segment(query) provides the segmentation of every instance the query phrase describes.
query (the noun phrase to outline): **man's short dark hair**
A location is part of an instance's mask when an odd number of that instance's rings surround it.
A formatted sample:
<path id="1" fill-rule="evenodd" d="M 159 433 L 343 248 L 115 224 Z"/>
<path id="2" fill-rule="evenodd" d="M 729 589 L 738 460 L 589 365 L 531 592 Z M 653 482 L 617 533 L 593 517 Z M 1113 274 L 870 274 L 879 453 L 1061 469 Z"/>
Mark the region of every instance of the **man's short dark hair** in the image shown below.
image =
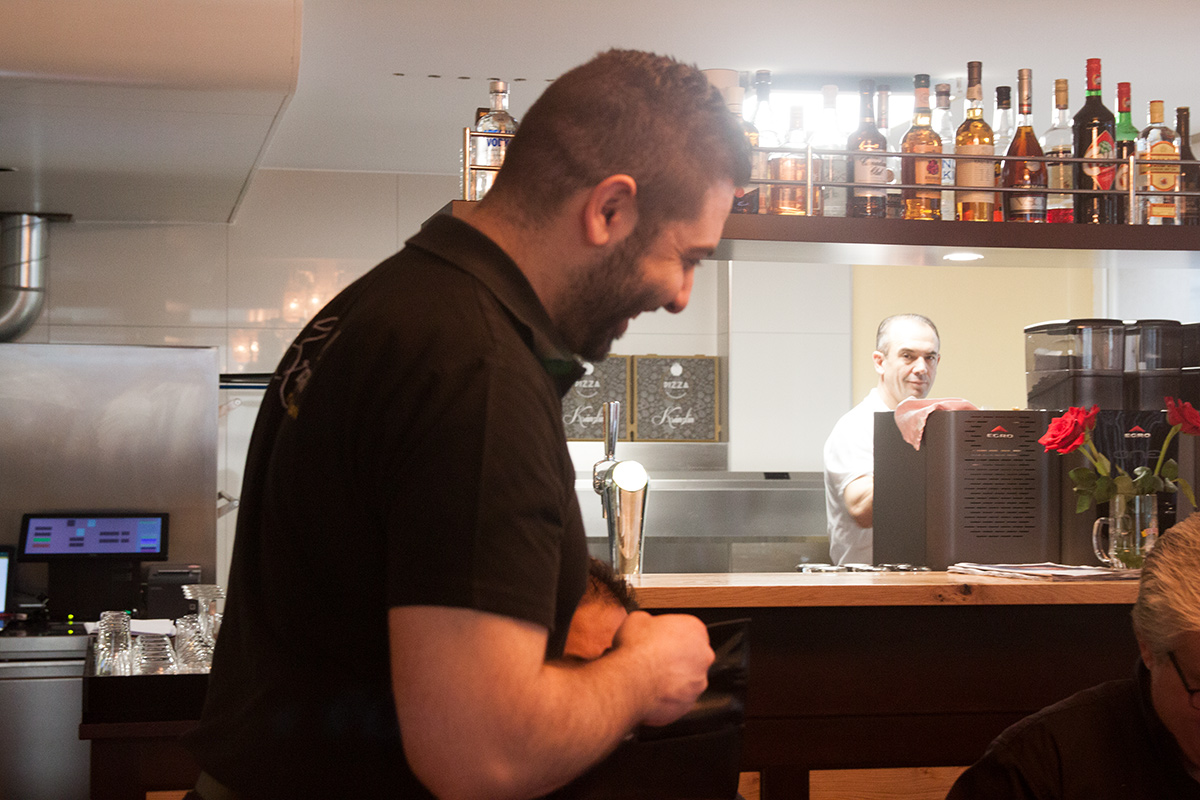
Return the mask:
<path id="1" fill-rule="evenodd" d="M 608 563 L 589 556 L 588 584 L 580 604 L 591 602 L 603 602 L 621 606 L 628 612 L 638 610 L 638 604 L 629 585 L 621 576 L 617 575 Z"/>
<path id="2" fill-rule="evenodd" d="M 613 49 L 555 79 L 528 110 L 506 152 L 505 162 L 483 203 L 500 203 L 527 226 L 534 227 L 557 211 L 570 196 L 594 186 L 613 174 L 628 174 L 636 181 L 639 228 L 654 231 L 664 222 L 695 219 L 708 188 L 723 178 L 738 186 L 745 185 L 750 179 L 749 148 L 739 125 L 725 105 L 720 94 L 696 67 L 648 52 Z"/>

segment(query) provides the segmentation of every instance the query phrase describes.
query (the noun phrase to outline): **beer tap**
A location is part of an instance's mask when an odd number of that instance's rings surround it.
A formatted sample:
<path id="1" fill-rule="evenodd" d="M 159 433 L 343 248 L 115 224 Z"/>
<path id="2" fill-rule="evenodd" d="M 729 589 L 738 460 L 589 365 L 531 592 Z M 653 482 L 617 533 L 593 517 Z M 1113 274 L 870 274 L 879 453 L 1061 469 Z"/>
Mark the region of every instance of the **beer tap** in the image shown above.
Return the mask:
<path id="1" fill-rule="evenodd" d="M 648 486 L 648 474 L 640 463 L 632 460 L 618 461 L 615 455 L 620 415 L 620 402 L 610 401 L 603 404 L 604 458 L 595 464 L 593 470 L 593 488 L 600 496 L 603 516 L 606 520 L 613 568 L 619 575 L 640 574 L 643 548 L 644 511 Z"/>

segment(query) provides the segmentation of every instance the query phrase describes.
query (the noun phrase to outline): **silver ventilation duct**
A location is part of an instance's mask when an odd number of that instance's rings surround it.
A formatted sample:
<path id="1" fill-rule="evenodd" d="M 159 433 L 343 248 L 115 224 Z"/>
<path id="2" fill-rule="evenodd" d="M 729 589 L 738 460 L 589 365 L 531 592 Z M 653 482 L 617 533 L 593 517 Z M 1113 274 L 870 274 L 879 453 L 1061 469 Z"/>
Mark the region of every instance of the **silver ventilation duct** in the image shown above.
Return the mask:
<path id="1" fill-rule="evenodd" d="M 37 319 L 44 304 L 45 290 L 45 276 L 49 222 L 46 217 L 32 214 L 7 214 L 0 217 L 0 342 L 12 341 L 27 331 Z"/>

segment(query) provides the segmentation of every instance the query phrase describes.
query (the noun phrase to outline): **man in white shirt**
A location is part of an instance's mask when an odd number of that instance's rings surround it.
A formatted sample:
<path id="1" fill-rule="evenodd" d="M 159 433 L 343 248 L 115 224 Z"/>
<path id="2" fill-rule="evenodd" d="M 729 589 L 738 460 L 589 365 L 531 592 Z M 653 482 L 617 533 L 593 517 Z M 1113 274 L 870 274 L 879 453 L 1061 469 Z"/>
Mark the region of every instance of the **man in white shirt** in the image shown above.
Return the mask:
<path id="1" fill-rule="evenodd" d="M 824 446 L 824 479 L 831 562 L 873 564 L 873 489 L 874 413 L 895 409 L 907 397 L 925 398 L 932 388 L 940 357 L 940 339 L 935 324 L 926 317 L 915 314 L 900 314 L 883 319 L 877 331 L 876 348 L 872 355 L 879 382 L 865 399 L 839 419 Z"/>

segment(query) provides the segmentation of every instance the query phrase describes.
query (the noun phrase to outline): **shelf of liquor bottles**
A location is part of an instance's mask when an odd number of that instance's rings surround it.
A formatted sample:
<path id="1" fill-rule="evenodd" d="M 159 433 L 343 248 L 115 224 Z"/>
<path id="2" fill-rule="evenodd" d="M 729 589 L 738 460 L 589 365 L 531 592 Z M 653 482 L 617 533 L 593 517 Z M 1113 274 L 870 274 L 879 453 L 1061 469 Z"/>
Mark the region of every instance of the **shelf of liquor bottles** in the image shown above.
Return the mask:
<path id="1" fill-rule="evenodd" d="M 1178 202 L 1180 219 L 1185 201 L 1200 201 L 1200 192 L 1178 190 L 1168 193 L 1134 186 L 1121 191 L 1095 192 L 1063 187 L 1023 186 L 962 186 L 950 184 L 869 184 L 846 182 L 824 182 L 806 177 L 821 175 L 821 158 L 865 156 L 847 151 L 817 151 L 788 154 L 803 161 L 802 180 L 782 181 L 763 178 L 751 182 L 767 198 L 773 187 L 787 187 L 806 199 L 796 204 L 804 208 L 821 207 L 821 192 L 836 191 L 937 195 L 940 213 L 948 213 L 948 219 L 857 218 L 764 213 L 732 214 L 727 221 L 721 246 L 716 255 L 718 259 L 880 265 L 945 265 L 1004 266 L 1200 268 L 1200 226 L 1177 224 L 1100 224 L 954 220 L 952 202 L 955 191 L 996 193 L 997 199 L 1013 193 L 1067 196 L 1079 194 L 1104 195 L 1120 206 L 1123 219 L 1132 207 L 1136 220 L 1143 197 Z M 1127 162 L 1108 161 L 1107 167 L 1125 169 L 1135 177 L 1152 163 L 1133 155 Z M 873 158 L 930 160 L 932 154 L 870 151 Z M 1179 170 L 1198 161 L 1153 160 L 1153 169 Z M 1085 159 L 1027 156 L 1023 160 L 1068 164 Z M 933 158 L 980 159 L 1003 163 L 1003 158 L 940 154 Z M 763 212 L 771 204 L 762 202 Z"/>

